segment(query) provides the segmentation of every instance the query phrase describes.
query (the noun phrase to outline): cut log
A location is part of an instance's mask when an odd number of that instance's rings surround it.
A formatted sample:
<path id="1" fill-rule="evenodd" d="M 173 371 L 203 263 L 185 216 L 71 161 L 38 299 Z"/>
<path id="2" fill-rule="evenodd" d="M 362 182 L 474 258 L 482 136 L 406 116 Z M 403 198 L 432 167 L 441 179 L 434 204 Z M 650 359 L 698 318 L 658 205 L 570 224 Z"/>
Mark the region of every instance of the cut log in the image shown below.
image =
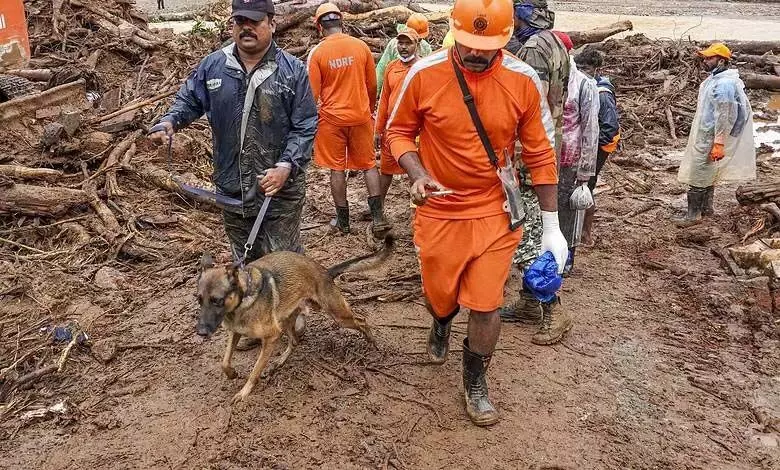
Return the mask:
<path id="1" fill-rule="evenodd" d="M 780 91 L 780 76 L 746 73 L 742 73 L 740 77 L 744 83 L 746 88 L 753 89 L 761 89 L 773 91 L 773 90 Z"/>
<path id="2" fill-rule="evenodd" d="M 752 41 L 730 40 L 723 40 L 722 42 L 726 44 L 732 52 L 737 52 L 745 54 L 762 55 L 773 51 L 776 53 L 780 53 L 780 41 Z M 697 41 L 697 43 L 701 46 L 705 47 L 710 45 L 710 42 Z"/>
<path id="3" fill-rule="evenodd" d="M 776 199 L 780 198 L 780 181 L 773 181 L 775 182 L 753 183 L 746 184 L 737 188 L 736 193 L 736 198 L 741 205 L 757 204 L 767 202 L 772 202 Z"/>
<path id="4" fill-rule="evenodd" d="M 34 168 L 17 165 L 0 165 L 0 175 L 13 178 L 26 179 L 38 179 L 46 181 L 55 181 L 63 175 L 63 171 L 45 168 Z"/>
<path id="5" fill-rule="evenodd" d="M 92 121 L 93 124 L 102 122 L 128 112 L 154 103 L 176 93 L 179 89 L 173 89 L 143 101 L 131 104 L 121 109 L 106 115 L 97 118 Z"/>
<path id="6" fill-rule="evenodd" d="M 50 69 L 19 69 L 17 70 L 11 70 L 7 72 L 7 73 L 21 77 L 31 81 L 40 82 L 48 82 L 51 78 L 54 72 Z"/>
<path id="7" fill-rule="evenodd" d="M 61 104 L 78 102 L 80 107 L 86 100 L 85 80 L 78 80 L 78 81 L 55 87 L 40 93 L 19 98 L 0 104 L 0 122 L 33 113 L 39 108 L 56 106 Z"/>
<path id="8" fill-rule="evenodd" d="M 37 216 L 53 216 L 65 212 L 74 206 L 89 203 L 89 197 L 84 191 L 58 187 L 47 187 L 34 185 L 14 184 L 9 186 L 0 186 L 0 214 L 21 214 Z"/>
<path id="9" fill-rule="evenodd" d="M 281 17 L 295 14 L 299 12 L 306 12 L 310 18 L 314 15 L 315 11 L 325 0 L 305 0 L 301 2 L 280 3 L 275 6 L 276 14 Z M 381 9 L 383 5 L 381 1 L 377 0 L 329 0 L 333 3 L 338 6 L 342 12 L 356 14 Z"/>
<path id="10" fill-rule="evenodd" d="M 133 169 L 138 177 L 143 181 L 161 189 L 174 192 L 189 200 L 200 202 L 208 206 L 222 210 L 213 201 L 199 198 L 190 193 L 183 190 L 172 177 L 171 173 L 154 165 L 148 163 Z M 188 182 L 195 186 L 202 187 L 209 186 L 204 182 Z"/>
<path id="11" fill-rule="evenodd" d="M 609 37 L 622 32 L 634 30 L 631 21 L 625 20 L 626 21 L 617 22 L 606 26 L 584 31 L 575 31 L 567 32 L 575 47 L 578 47 L 585 44 L 596 43 L 600 42 Z"/>

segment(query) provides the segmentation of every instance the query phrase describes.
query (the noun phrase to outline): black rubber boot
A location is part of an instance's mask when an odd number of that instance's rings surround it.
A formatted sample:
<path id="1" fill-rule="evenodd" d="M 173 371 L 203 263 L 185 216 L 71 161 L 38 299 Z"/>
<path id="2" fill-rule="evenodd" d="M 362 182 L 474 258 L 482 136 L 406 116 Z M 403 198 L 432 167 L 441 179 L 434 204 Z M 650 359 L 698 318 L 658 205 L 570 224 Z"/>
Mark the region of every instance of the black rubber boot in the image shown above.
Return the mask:
<path id="1" fill-rule="evenodd" d="M 687 193 L 687 214 L 683 217 L 672 220 L 677 227 L 689 227 L 700 223 L 706 196 L 707 188 L 695 187 L 691 186 Z"/>
<path id="2" fill-rule="evenodd" d="M 383 240 L 392 227 L 385 218 L 382 196 L 372 196 L 368 198 L 368 203 L 371 214 L 372 222 L 372 231 L 374 238 Z"/>
<path id="3" fill-rule="evenodd" d="M 706 189 L 702 213 L 703 216 L 714 216 L 714 186 L 710 186 L 706 188 Z"/>
<path id="4" fill-rule="evenodd" d="M 499 422 L 499 413 L 489 400 L 486 376 L 492 355 L 482 355 L 472 351 L 469 348 L 468 337 L 463 341 L 463 381 L 466 410 L 469 417 L 474 424 L 480 426 L 489 426 Z"/>
<path id="5" fill-rule="evenodd" d="M 349 206 L 344 207 L 336 206 L 336 219 L 331 220 L 331 225 L 338 229 L 341 233 L 346 234 L 350 234 Z"/>
<path id="6" fill-rule="evenodd" d="M 435 364 L 442 364 L 446 361 L 449 348 L 449 341 L 452 321 L 459 312 L 459 308 L 456 308 L 452 313 L 445 318 L 441 319 L 434 316 L 432 321 L 432 325 L 429 334 L 427 350 L 430 361 Z M 433 316 L 433 313 L 429 306 L 429 310 Z"/>

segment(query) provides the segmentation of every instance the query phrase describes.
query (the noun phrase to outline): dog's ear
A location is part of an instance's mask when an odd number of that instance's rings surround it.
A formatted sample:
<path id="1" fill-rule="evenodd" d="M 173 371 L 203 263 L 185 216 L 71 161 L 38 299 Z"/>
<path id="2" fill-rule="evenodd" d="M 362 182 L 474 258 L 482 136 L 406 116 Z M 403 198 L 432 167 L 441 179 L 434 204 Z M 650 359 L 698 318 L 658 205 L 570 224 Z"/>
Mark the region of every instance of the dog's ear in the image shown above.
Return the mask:
<path id="1" fill-rule="evenodd" d="M 213 268 L 215 265 L 212 255 L 208 252 L 204 252 L 201 258 L 200 263 L 200 269 L 201 271 L 205 271 L 207 269 Z"/>
<path id="2" fill-rule="evenodd" d="M 238 284 L 239 271 L 240 267 L 236 264 L 234 264 L 227 268 L 226 267 L 227 275 L 227 280 L 231 286 L 237 286 Z"/>

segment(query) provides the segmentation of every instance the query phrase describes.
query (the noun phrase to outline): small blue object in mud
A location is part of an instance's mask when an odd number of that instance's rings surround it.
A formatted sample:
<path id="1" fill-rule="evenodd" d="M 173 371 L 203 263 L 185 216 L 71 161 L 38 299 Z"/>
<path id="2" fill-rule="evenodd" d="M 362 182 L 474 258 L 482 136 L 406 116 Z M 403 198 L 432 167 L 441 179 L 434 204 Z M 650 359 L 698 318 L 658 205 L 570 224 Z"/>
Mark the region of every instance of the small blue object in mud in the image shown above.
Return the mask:
<path id="1" fill-rule="evenodd" d="M 51 329 L 53 342 L 57 343 L 70 342 L 73 338 L 73 333 L 70 327 L 66 326 L 59 326 Z M 83 332 L 79 332 L 77 339 L 77 344 L 82 344 L 88 341 L 89 337 Z"/>
<path id="2" fill-rule="evenodd" d="M 551 252 L 544 253 L 534 261 L 524 274 L 524 284 L 537 299 L 542 302 L 547 303 L 554 301 L 557 293 L 562 284 L 562 277 L 558 273 L 558 266 Z"/>

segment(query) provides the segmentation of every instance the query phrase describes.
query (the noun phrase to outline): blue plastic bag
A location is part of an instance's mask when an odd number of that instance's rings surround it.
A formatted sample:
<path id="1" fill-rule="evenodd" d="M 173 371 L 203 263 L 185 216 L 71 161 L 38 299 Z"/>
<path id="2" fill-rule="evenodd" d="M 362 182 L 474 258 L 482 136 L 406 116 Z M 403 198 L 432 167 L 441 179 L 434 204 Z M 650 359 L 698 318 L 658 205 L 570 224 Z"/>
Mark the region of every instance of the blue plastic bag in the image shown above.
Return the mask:
<path id="1" fill-rule="evenodd" d="M 535 260 L 529 268 L 525 270 L 523 282 L 527 289 L 540 301 L 544 303 L 555 301 L 558 290 L 562 287 L 562 276 L 558 274 L 558 266 L 551 252 L 547 251 Z"/>

